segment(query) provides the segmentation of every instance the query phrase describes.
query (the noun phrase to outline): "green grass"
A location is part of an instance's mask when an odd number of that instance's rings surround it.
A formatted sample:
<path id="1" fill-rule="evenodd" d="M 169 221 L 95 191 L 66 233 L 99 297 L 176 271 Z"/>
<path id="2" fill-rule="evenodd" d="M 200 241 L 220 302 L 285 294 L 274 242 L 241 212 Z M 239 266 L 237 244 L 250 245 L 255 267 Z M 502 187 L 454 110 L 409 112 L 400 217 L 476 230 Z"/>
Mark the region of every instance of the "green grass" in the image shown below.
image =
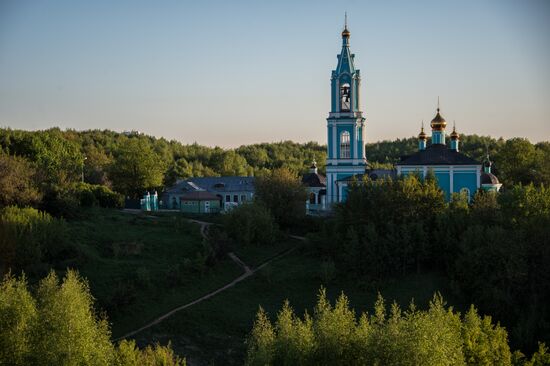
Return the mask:
<path id="1" fill-rule="evenodd" d="M 193 262 L 203 250 L 203 240 L 200 234 L 198 225 L 185 222 L 179 215 L 135 215 L 112 210 L 90 210 L 82 220 L 69 222 L 71 239 L 75 242 L 81 253 L 80 259 L 66 266 L 77 268 L 83 276 L 88 279 L 92 293 L 97 300 L 99 307 L 107 312 L 115 338 L 142 325 L 173 308 L 191 301 L 231 281 L 242 273 L 242 269 L 229 259 L 221 260 L 213 266 L 200 269 L 193 268 Z M 179 270 L 187 261 L 189 269 L 184 271 Z"/>
<path id="2" fill-rule="evenodd" d="M 357 311 L 371 311 L 379 290 L 389 303 L 394 300 L 402 306 L 407 307 L 413 297 L 418 307 L 425 307 L 436 291 L 440 291 L 449 302 L 453 303 L 446 279 L 436 273 L 427 273 L 419 275 L 411 275 L 384 285 L 378 289 L 373 289 L 366 285 L 339 275 L 336 279 L 326 283 L 322 280 L 321 261 L 309 252 L 297 250 L 275 261 L 261 270 L 254 276 L 238 284 L 233 288 L 177 314 L 162 323 L 139 334 L 135 338 L 141 344 L 159 341 L 166 344 L 170 339 L 175 350 L 197 364 L 234 365 L 242 364 L 244 358 L 245 348 L 244 340 L 251 329 L 254 318 L 259 306 L 263 307 L 273 318 L 281 307 L 284 300 L 288 299 L 298 314 L 302 314 L 306 308 L 310 313 L 316 301 L 317 294 L 321 286 L 325 286 L 330 299 L 335 299 L 343 290 L 349 298 L 352 305 Z"/>
<path id="3" fill-rule="evenodd" d="M 233 248 L 234 253 L 245 263 L 251 268 L 257 267 L 266 261 L 291 248 L 302 245 L 300 241 L 292 239 L 282 239 L 277 241 L 273 245 L 267 246 L 259 246 L 251 245 L 243 247 L 239 247 Z"/>
<path id="4" fill-rule="evenodd" d="M 465 307 L 453 298 L 446 278 L 436 273 L 425 273 L 397 279 L 374 288 L 368 283 L 355 280 L 341 272 L 333 275 L 326 271 L 327 265 L 298 240 L 278 240 L 274 246 L 251 246 L 230 248 L 249 266 L 253 268 L 296 245 L 297 249 L 274 261 L 255 274 L 222 293 L 178 313 L 163 322 L 136 335 L 135 338 L 141 346 L 159 341 L 164 345 L 170 341 L 178 354 L 185 356 L 195 365 L 211 364 L 236 365 L 242 364 L 246 347 L 244 341 L 252 326 L 258 307 L 262 306 L 273 318 L 279 310 L 284 300 L 288 299 L 298 314 L 313 308 L 319 288 L 325 285 L 330 298 L 335 299 L 343 290 L 357 311 L 371 311 L 379 291 L 390 303 L 394 300 L 406 308 L 413 297 L 418 307 L 424 307 L 436 291 L 440 291 L 450 304 L 457 305 L 460 310 Z M 78 268 L 83 276 L 88 278 L 92 292 L 101 308 L 106 310 L 112 326 L 114 338 L 138 328 L 168 311 L 191 301 L 230 282 L 243 273 L 242 269 L 228 259 L 221 260 L 203 272 L 195 270 L 180 273 L 176 285 L 172 281 L 174 269 L 191 262 L 203 251 L 203 244 L 198 225 L 189 223 L 178 213 L 170 214 L 134 215 L 113 210 L 91 210 L 82 220 L 69 222 L 71 234 L 81 253 L 79 259 L 66 265 Z M 117 295 L 120 299 L 117 306 L 112 305 Z"/>

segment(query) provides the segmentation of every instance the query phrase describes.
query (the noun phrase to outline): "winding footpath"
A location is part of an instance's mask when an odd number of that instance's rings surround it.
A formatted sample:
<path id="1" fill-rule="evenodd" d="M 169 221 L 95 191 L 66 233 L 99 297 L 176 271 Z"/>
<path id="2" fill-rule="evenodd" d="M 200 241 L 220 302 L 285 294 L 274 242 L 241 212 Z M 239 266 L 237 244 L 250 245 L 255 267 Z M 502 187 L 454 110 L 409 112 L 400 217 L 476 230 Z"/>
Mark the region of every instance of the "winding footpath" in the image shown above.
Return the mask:
<path id="1" fill-rule="evenodd" d="M 295 250 L 297 247 L 293 247 L 282 252 L 271 258 L 257 267 L 252 269 L 249 267 L 239 258 L 232 252 L 228 253 L 229 258 L 239 265 L 244 270 L 243 274 L 224 286 L 213 291 L 193 301 L 178 307 L 168 312 L 139 328 L 115 339 L 117 341 L 133 336 L 157 324 L 170 317 L 176 313 L 197 304 L 214 296 L 234 286 L 238 283 L 253 275 L 260 270 L 272 262 L 282 257 Z M 200 231 L 203 238 L 208 239 L 208 228 L 212 223 L 191 219 L 189 221 L 200 225 Z M 300 240 L 305 240 L 305 238 L 303 237 L 291 235 L 292 238 Z"/>

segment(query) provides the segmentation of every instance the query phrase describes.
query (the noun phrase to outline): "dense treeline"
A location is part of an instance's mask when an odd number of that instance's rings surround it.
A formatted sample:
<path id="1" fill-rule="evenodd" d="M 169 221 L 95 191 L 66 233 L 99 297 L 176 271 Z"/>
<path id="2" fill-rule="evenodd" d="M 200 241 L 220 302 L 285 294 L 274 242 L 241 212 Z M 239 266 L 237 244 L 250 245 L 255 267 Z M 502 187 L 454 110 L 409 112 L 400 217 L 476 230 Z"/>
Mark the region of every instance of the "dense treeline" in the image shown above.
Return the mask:
<path id="1" fill-rule="evenodd" d="M 30 291 L 24 276 L 16 278 L 8 274 L 0 284 L 0 365 L 106 365 L 128 366 L 147 365 L 152 366 L 163 365 L 172 366 L 185 365 L 185 361 L 176 356 L 169 346 L 165 347 L 158 345 L 141 350 L 137 348 L 134 341 L 123 341 L 116 345 L 110 342 L 111 334 L 107 321 L 95 312 L 93 306 L 93 299 L 86 281 L 73 271 L 68 271 L 61 283 L 53 271 L 39 283 L 35 291 Z"/>
<path id="2" fill-rule="evenodd" d="M 196 144 L 186 145 L 177 142 L 136 133 L 119 133 L 107 130 L 65 131 L 55 128 L 43 131 L 24 131 L 0 128 L 0 168 L 8 173 L 0 177 L 0 204 L 36 204 L 41 201 L 46 209 L 58 206 L 68 206 L 78 203 L 78 197 L 71 202 L 58 202 L 73 194 L 80 195 L 72 185 L 82 181 L 92 185 L 104 186 L 126 196 L 138 197 L 146 190 L 159 190 L 181 178 L 200 176 L 249 175 L 262 176 L 278 168 L 286 168 L 296 174 L 305 173 L 312 160 L 316 160 L 322 172 L 326 158 L 326 147 L 313 142 L 301 144 L 288 141 L 277 143 L 265 143 L 243 146 L 233 149 L 212 148 Z M 505 185 L 520 183 L 550 184 L 550 142 L 532 144 L 527 140 L 518 138 L 507 140 L 472 135 L 461 137 L 461 151 L 480 161 L 485 157 L 487 147 L 495 164 L 495 172 Z M 366 155 L 372 167 L 390 167 L 402 157 L 417 150 L 417 139 L 411 138 L 366 144 Z"/>
<path id="3" fill-rule="evenodd" d="M 43 131 L 26 131 L 6 129 L 0 129 L 0 148 L 6 161 L 6 155 L 13 158 L 8 162 L 14 166 L 12 176 L 16 181 L 32 182 L 33 174 L 23 175 L 22 170 L 36 171 L 41 175 L 35 179 L 34 188 L 44 191 L 46 187 L 62 187 L 82 180 L 90 184 L 107 186 L 122 194 L 132 196 L 141 195 L 145 189 L 162 189 L 163 186 L 172 184 L 176 179 L 195 176 L 254 175 L 263 175 L 277 168 L 285 167 L 296 173 L 304 172 L 314 159 L 322 166 L 325 160 L 325 147 L 312 142 L 300 145 L 289 141 L 277 143 L 249 145 L 233 149 L 212 148 L 196 144 L 184 145 L 174 140 L 169 141 L 163 138 L 156 138 L 137 133 L 118 133 L 106 130 L 75 131 L 71 130 L 62 131 L 55 128 Z M 26 201 L 36 200 L 36 195 L 32 191 Z M 8 189 L 11 185 L 11 181 L 0 184 Z M 4 196 L 10 197 L 8 190 Z M 0 165 L 7 164 L 0 160 Z"/>
<path id="4" fill-rule="evenodd" d="M 550 342 L 550 273 L 550 190 L 543 187 L 516 185 L 499 194 L 478 192 L 472 202 L 468 203 L 466 196 L 456 195 L 448 205 L 432 176 L 423 181 L 414 175 L 403 179 L 393 180 L 366 181 L 355 185 L 349 193 L 347 202 L 337 208 L 334 220 L 325 222 L 325 226 L 320 234 L 312 236 L 312 242 L 319 254 L 333 261 L 343 274 L 356 277 L 376 288 L 378 283 L 389 278 L 426 270 L 441 270 L 449 276 L 458 295 L 467 302 L 474 303 L 484 312 L 493 315 L 508 327 L 514 347 L 531 351 L 538 340 Z"/>
<path id="5" fill-rule="evenodd" d="M 311 316 L 306 312 L 302 319 L 295 313 L 286 301 L 273 324 L 265 312 L 260 308 L 248 340 L 247 365 L 435 365 L 506 365 L 541 366 L 550 363 L 550 355 L 544 345 L 539 345 L 539 350 L 528 360 L 519 352 L 511 353 L 506 330 L 487 316 L 481 317 L 473 306 L 463 315 L 446 307 L 441 295 L 435 295 L 426 311 L 418 310 L 413 302 L 405 312 L 394 303 L 388 313 L 383 297 L 379 296 L 372 314 L 362 313 L 358 316 L 350 307 L 346 297 L 343 293 L 333 306 L 327 299 L 325 291 L 321 289 L 316 306 Z"/>

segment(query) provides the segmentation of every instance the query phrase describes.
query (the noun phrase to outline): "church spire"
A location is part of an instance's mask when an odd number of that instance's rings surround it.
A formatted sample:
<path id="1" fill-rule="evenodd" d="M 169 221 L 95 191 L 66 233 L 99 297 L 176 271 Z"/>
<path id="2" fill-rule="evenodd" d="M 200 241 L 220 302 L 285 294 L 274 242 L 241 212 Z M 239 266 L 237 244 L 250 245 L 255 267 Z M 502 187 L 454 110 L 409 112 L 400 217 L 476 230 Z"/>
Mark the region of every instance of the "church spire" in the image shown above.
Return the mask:
<path id="1" fill-rule="evenodd" d="M 418 134 L 419 150 L 425 150 L 426 148 L 426 144 L 427 136 L 425 132 L 424 131 L 424 122 L 422 119 L 421 130 L 421 131 L 419 135 Z"/>
<path id="2" fill-rule="evenodd" d="M 346 72 L 350 74 L 355 73 L 354 59 L 353 61 L 354 56 L 351 52 L 349 48 L 349 41 L 351 32 L 349 31 L 347 23 L 347 12 L 345 15 L 345 20 L 344 29 L 341 34 L 342 38 L 342 50 L 338 58 L 338 63 L 337 67 L 335 71 L 339 74 Z"/>
<path id="3" fill-rule="evenodd" d="M 459 144 L 460 136 L 458 132 L 456 130 L 456 124 L 454 120 L 453 123 L 453 130 L 451 134 L 450 133 L 451 143 L 451 150 L 459 151 Z"/>
<path id="4" fill-rule="evenodd" d="M 347 40 L 349 45 L 349 43 L 350 31 L 348 30 L 347 19 L 347 12 L 345 12 L 345 16 L 344 29 L 342 32 L 342 37 L 344 41 L 344 44 Z"/>

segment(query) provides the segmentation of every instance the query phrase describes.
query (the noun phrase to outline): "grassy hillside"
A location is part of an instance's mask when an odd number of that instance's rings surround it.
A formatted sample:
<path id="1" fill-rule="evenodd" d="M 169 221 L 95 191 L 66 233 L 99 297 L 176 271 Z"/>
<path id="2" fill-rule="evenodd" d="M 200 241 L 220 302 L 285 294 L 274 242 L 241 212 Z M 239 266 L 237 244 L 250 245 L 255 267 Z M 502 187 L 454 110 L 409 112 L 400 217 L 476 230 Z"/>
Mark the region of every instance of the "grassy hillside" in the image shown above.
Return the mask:
<path id="1" fill-rule="evenodd" d="M 113 210 L 92 210 L 79 220 L 69 222 L 71 236 L 81 252 L 78 260 L 65 264 L 79 270 L 89 281 L 91 289 L 101 308 L 106 311 L 112 326 L 114 338 L 136 329 L 174 308 L 194 300 L 232 281 L 243 273 L 243 269 L 225 256 L 213 264 L 203 264 L 206 247 L 200 234 L 199 225 L 187 222 L 181 214 L 161 214 L 155 215 L 131 214 Z M 409 276 L 385 284 L 379 288 L 373 288 L 342 273 L 336 274 L 333 266 L 314 255 L 300 240 L 288 239 L 269 247 L 230 247 L 247 265 L 253 269 L 292 247 L 299 248 L 277 259 L 237 285 L 207 300 L 182 311 L 155 326 L 135 335 L 135 339 L 143 345 L 159 341 L 163 344 L 171 341 L 176 352 L 187 357 L 191 364 L 242 364 L 245 349 L 244 340 L 252 325 L 256 311 L 261 305 L 274 317 L 284 300 L 288 299 L 299 313 L 312 308 L 316 300 L 314 295 L 323 284 L 332 299 L 342 291 L 348 295 L 353 306 L 358 310 L 370 310 L 379 290 L 388 300 L 394 299 L 402 305 L 407 305 L 412 297 L 420 307 L 424 307 L 435 291 L 440 291 L 451 304 L 458 304 L 451 296 L 446 279 L 437 273 L 426 273 Z"/>
<path id="2" fill-rule="evenodd" d="M 311 257 L 307 251 L 293 251 L 261 270 L 254 276 L 238 284 L 232 289 L 182 312 L 160 324 L 137 335 L 135 339 L 142 344 L 158 341 L 165 344 L 169 339 L 177 353 L 185 355 L 192 364 L 222 364 L 237 365 L 242 364 L 245 348 L 243 341 L 250 330 L 257 310 L 261 305 L 273 318 L 285 299 L 289 300 L 298 313 L 302 313 L 306 309 L 312 310 L 316 300 L 315 296 L 321 285 L 326 286 L 330 297 L 335 298 L 342 290 L 346 293 L 356 310 L 370 310 L 376 298 L 378 290 L 389 300 L 394 299 L 399 303 L 406 306 L 412 297 L 420 307 L 424 307 L 435 291 L 440 291 L 447 299 L 452 300 L 444 277 L 431 273 L 409 276 L 385 285 L 380 289 L 369 289 L 354 281 L 348 280 L 334 280 L 327 283 L 323 279 L 322 263 L 316 258 Z"/>
<path id="3" fill-rule="evenodd" d="M 67 263 L 67 266 L 75 267 L 89 280 L 91 289 L 99 304 L 107 313 L 112 324 L 114 336 L 118 336 L 139 326 L 180 304 L 188 302 L 227 283 L 229 279 L 236 277 L 241 273 L 241 269 L 229 259 L 223 259 L 211 266 L 205 265 L 203 256 L 205 249 L 198 225 L 186 222 L 181 216 L 167 216 L 135 215 L 112 210 L 89 211 L 84 219 L 69 222 L 72 237 L 82 253 L 77 263 Z"/>

